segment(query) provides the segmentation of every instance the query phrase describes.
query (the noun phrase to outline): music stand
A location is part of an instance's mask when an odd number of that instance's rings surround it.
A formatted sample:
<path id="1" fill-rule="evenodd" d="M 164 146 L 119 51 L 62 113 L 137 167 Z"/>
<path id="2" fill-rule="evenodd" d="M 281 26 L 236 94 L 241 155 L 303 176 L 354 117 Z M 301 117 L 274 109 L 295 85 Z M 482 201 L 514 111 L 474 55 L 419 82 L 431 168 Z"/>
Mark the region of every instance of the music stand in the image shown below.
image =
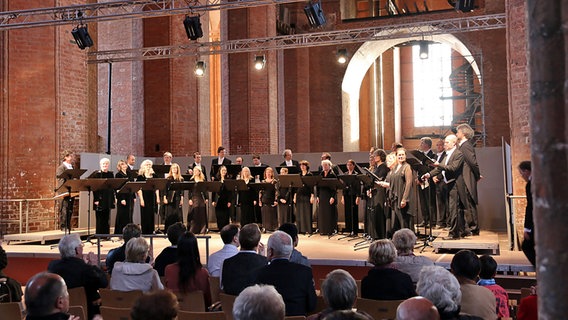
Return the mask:
<path id="1" fill-rule="evenodd" d="M 88 170 L 84 169 L 67 169 L 59 175 L 56 177 L 60 179 L 70 180 L 74 179 L 78 179 Z M 61 188 L 62 187 L 58 188 L 61 189 Z"/>
<path id="2" fill-rule="evenodd" d="M 349 188 L 354 189 L 360 186 L 360 180 L 357 179 L 358 175 L 350 175 L 345 174 L 337 177 L 343 182 L 344 186 Z M 356 219 L 353 219 L 353 206 L 350 206 L 350 214 L 352 218 L 351 227 L 351 233 L 338 239 L 339 240 L 346 238 L 358 238 L 358 213 Z M 350 195 L 351 199 L 351 205 L 356 201 L 354 196 Z M 346 197 L 345 193 L 343 196 Z"/>
<path id="3" fill-rule="evenodd" d="M 343 185 L 341 181 L 336 178 L 323 178 L 323 176 L 321 180 L 318 184 L 318 188 L 319 187 L 338 190 L 336 189 L 342 189 Z M 337 223 L 335 227 L 335 232 L 334 232 L 328 236 L 328 240 L 332 237 L 337 234 Z M 336 207 L 337 209 L 337 205 L 336 203 Z"/>
<path id="4" fill-rule="evenodd" d="M 241 180 L 225 179 L 223 183 L 224 183 L 227 190 L 231 190 L 231 191 L 235 192 L 236 198 L 235 206 L 239 204 L 239 191 L 244 191 L 248 190 L 248 187 L 244 180 Z"/>
<path id="5" fill-rule="evenodd" d="M 283 187 L 288 188 L 288 194 L 291 195 L 292 193 L 292 189 L 295 188 L 299 188 L 303 186 L 302 177 L 298 174 L 289 174 L 287 175 L 280 175 L 279 178 L 280 186 Z M 289 215 L 287 221 L 292 221 L 293 207 L 293 203 L 294 202 L 289 199 L 290 201 L 287 202 L 288 208 L 287 214 Z"/>
<path id="6" fill-rule="evenodd" d="M 86 242 L 93 244 L 90 239 L 91 237 L 90 230 L 91 198 L 91 193 L 102 189 L 106 189 L 105 185 L 106 181 L 105 179 L 75 179 L 66 181 L 60 189 L 65 187 L 71 195 L 71 191 L 79 192 L 80 191 L 88 191 L 88 229 L 87 238 Z"/>
<path id="7" fill-rule="evenodd" d="M 422 152 L 418 150 L 412 150 L 408 152 L 415 158 L 407 158 L 407 162 L 411 165 L 413 170 L 417 171 L 419 177 L 429 172 L 434 166 L 435 161 L 427 156 Z M 424 247 L 430 246 L 430 242 L 434 241 L 434 237 L 432 235 L 432 222 L 433 214 L 430 214 L 429 221 L 424 221 L 424 236 L 423 247 L 420 253 L 426 248 Z M 420 187 L 427 182 L 428 185 L 422 189 L 431 188 L 436 188 L 431 177 L 429 180 L 423 181 L 420 180 Z M 417 236 L 421 237 L 419 229 L 418 230 Z M 429 226 L 429 232 L 428 232 L 426 224 L 430 225 Z M 418 218 L 416 214 L 416 223 Z M 433 192 L 429 190 L 428 192 Z"/>
<path id="8" fill-rule="evenodd" d="M 242 167 L 240 164 L 230 164 L 224 166 L 227 168 L 227 172 L 226 179 L 237 179 L 237 176 L 240 174 Z M 215 178 L 216 178 L 219 168 L 223 165 L 214 165 L 214 170 Z"/>
<path id="9" fill-rule="evenodd" d="M 59 196 L 64 195 L 66 191 L 69 195 L 64 197 L 63 202 L 66 197 L 74 198 L 71 193 L 67 188 L 63 188 L 65 181 L 74 179 L 78 179 L 88 170 L 84 169 L 67 169 L 56 177 L 58 179 L 63 179 L 63 183 L 58 188 L 54 190 Z M 72 207 L 71 209 L 71 215 L 68 216 L 68 212 L 65 212 L 65 224 L 64 222 L 65 228 L 64 233 L 71 232 L 71 223 Z M 64 205 L 62 201 L 61 206 Z"/>
<path id="10" fill-rule="evenodd" d="M 164 177 L 169 173 L 171 165 L 160 165 L 154 164 L 153 163 L 152 168 L 157 176 L 162 177 Z"/>
<path id="11" fill-rule="evenodd" d="M 255 167 L 253 166 L 249 168 L 251 172 L 251 176 L 255 179 L 255 182 L 258 175 L 259 180 L 257 181 L 262 181 L 264 178 L 264 171 L 266 170 L 267 166 Z"/>
<path id="12" fill-rule="evenodd" d="M 102 172 L 101 170 L 95 170 L 97 171 L 93 171 L 87 178 L 88 179 L 106 179 L 110 178 L 111 174 L 114 177 L 113 171 Z M 109 176 L 110 177 L 103 177 L 102 175 L 103 173 Z"/>
<path id="13" fill-rule="evenodd" d="M 314 187 L 318 185 L 320 181 L 321 183 L 322 177 L 319 175 L 309 175 L 305 176 L 301 176 L 302 183 L 307 187 L 309 187 L 313 192 Z M 316 234 L 319 230 L 319 228 L 315 228 L 317 229 L 307 237 L 311 237 L 315 232 Z M 317 206 L 316 208 L 316 212 L 320 212 L 317 210 Z M 310 231 L 312 228 L 312 226 L 310 226 Z"/>
<path id="14" fill-rule="evenodd" d="M 141 190 L 158 190 L 161 192 L 167 188 L 168 183 L 168 179 L 162 178 L 149 178 L 145 180 L 145 185 L 142 186 Z M 155 232 L 156 234 L 160 234 L 162 233 L 160 229 L 159 230 L 160 224 L 160 215 L 158 214 L 158 218 L 157 229 L 156 227 Z M 159 213 L 159 208 L 160 204 L 158 204 L 158 213 Z M 165 164 L 164 166 L 161 167 L 165 167 Z"/>
<path id="15" fill-rule="evenodd" d="M 281 169 L 284 168 L 288 169 L 288 174 L 300 174 L 300 168 L 295 166 L 280 166 L 276 167 L 276 170 L 279 175 L 281 175 Z"/>

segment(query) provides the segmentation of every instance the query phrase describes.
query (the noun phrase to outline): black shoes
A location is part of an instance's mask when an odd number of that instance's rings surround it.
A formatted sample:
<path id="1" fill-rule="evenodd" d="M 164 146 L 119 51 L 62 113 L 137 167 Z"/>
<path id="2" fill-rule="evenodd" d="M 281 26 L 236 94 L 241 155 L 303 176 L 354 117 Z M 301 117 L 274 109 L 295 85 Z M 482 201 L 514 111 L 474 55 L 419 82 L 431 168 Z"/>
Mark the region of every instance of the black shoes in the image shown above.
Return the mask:
<path id="1" fill-rule="evenodd" d="M 441 238 L 446 241 L 451 240 L 458 240 L 461 238 L 459 237 L 455 237 L 450 235 L 450 236 L 445 237 Z"/>

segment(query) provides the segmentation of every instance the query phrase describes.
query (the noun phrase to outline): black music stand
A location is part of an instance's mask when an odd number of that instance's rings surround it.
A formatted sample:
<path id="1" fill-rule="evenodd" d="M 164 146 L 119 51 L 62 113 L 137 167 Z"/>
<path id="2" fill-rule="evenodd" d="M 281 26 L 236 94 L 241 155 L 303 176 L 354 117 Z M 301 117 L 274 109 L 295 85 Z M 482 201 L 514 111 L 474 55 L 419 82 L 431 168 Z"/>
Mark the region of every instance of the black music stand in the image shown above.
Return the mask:
<path id="1" fill-rule="evenodd" d="M 435 160 L 428 157 L 422 152 L 418 150 L 412 150 L 408 152 L 413 156 L 411 158 L 407 158 L 407 162 L 412 165 L 411 166 L 413 170 L 417 171 L 419 177 L 429 172 L 434 166 Z M 433 214 L 430 214 L 429 221 L 424 221 L 424 236 L 420 236 L 420 231 L 417 227 L 417 236 L 420 238 L 424 238 L 421 252 L 428 246 L 430 246 L 430 242 L 434 241 L 435 237 L 432 236 L 432 226 Z M 435 185 L 430 177 L 427 181 L 420 181 L 421 185 L 427 182 L 428 184 L 428 188 L 435 188 Z M 415 217 L 417 225 L 418 219 L 418 214 Z M 429 232 L 427 229 L 426 222 L 429 227 Z"/>
<path id="2" fill-rule="evenodd" d="M 313 192 L 314 187 L 315 187 L 322 181 L 322 177 L 319 175 L 311 175 L 306 176 L 301 176 L 301 180 L 303 184 L 307 187 L 309 187 Z M 310 233 L 309 237 L 311 237 L 315 232 L 316 234 L 319 230 L 318 226 L 315 231 L 312 233 Z M 319 212 L 316 206 L 316 212 L 320 213 Z M 310 226 L 310 231 L 312 228 L 312 226 Z"/>
<path id="3" fill-rule="evenodd" d="M 60 179 L 64 179 L 65 182 L 58 188 L 55 191 L 56 193 L 63 194 L 66 192 L 68 193 L 68 197 L 73 198 L 70 188 L 64 187 L 66 181 L 76 179 L 78 179 L 88 170 L 84 169 L 66 169 L 66 170 L 56 177 L 56 178 Z M 65 228 L 64 233 L 71 233 L 71 215 L 68 215 L 65 211 Z M 66 197 L 65 196 L 63 200 L 64 202 Z M 72 207 L 71 209 L 71 213 L 72 215 Z"/>
<path id="4" fill-rule="evenodd" d="M 237 179 L 237 177 L 240 173 L 243 167 L 239 164 L 231 164 L 229 165 L 224 165 L 227 168 L 227 174 L 226 179 Z M 214 178 L 217 179 L 217 175 L 219 171 L 219 169 L 222 165 L 213 165 L 213 172 L 215 176 Z M 213 181 L 213 176 L 212 179 Z"/>
<path id="5" fill-rule="evenodd" d="M 354 189 L 360 186 L 360 180 L 357 179 L 358 175 L 350 175 L 345 174 L 337 177 L 344 183 L 342 184 L 350 189 Z M 353 219 L 353 206 L 350 206 L 350 213 L 352 218 L 351 229 L 352 230 L 350 234 L 339 238 L 338 240 L 341 240 L 345 238 L 359 238 L 358 233 L 358 212 L 356 218 L 357 219 Z M 351 197 L 351 200 L 352 205 L 355 201 L 356 196 L 348 196 Z M 346 197 L 345 193 L 343 196 Z M 344 190 L 346 189 L 348 188 L 344 188 Z"/>
<path id="6" fill-rule="evenodd" d="M 256 167 L 252 166 L 253 167 L 249 167 L 249 168 L 251 172 L 251 176 L 257 181 L 257 177 L 258 177 L 258 181 L 262 181 L 264 178 L 264 171 L 266 170 L 267 166 Z"/>
<path id="7" fill-rule="evenodd" d="M 72 190 L 76 192 L 81 191 L 88 191 L 88 229 L 87 238 L 86 242 L 93 244 L 91 241 L 90 226 L 91 202 L 91 193 L 102 189 L 106 189 L 105 182 L 106 184 L 106 179 L 75 179 L 66 181 L 62 187 L 68 188 L 70 194 Z"/>
<path id="8" fill-rule="evenodd" d="M 104 177 L 102 176 L 103 172 L 101 170 L 97 170 L 93 172 L 86 178 L 89 179 L 106 179 L 110 178 L 111 174 L 114 177 L 113 171 L 107 171 L 105 174 L 109 173 L 108 174 L 109 177 Z"/>
<path id="9" fill-rule="evenodd" d="M 152 167 L 153 171 L 154 169 L 155 174 L 161 178 L 165 178 L 167 173 L 169 173 L 171 165 L 163 165 L 153 164 Z"/>
<path id="10" fill-rule="evenodd" d="M 239 204 L 239 191 L 244 191 L 248 190 L 248 187 L 244 180 L 241 180 L 225 179 L 223 183 L 224 183 L 227 190 L 230 190 L 234 192 L 236 196 L 236 199 L 235 206 Z"/>
<path id="11" fill-rule="evenodd" d="M 288 169 L 288 174 L 300 174 L 300 168 L 295 166 L 280 166 L 276 167 L 276 170 L 279 175 L 281 175 L 281 169 L 284 168 Z"/>
<path id="12" fill-rule="evenodd" d="M 337 190 L 338 189 L 342 189 L 343 184 L 342 183 L 339 179 L 335 178 L 323 178 L 323 176 L 321 180 L 318 184 L 318 187 L 333 189 Z M 333 233 L 328 236 L 328 240 L 337 234 L 337 223 L 336 225 Z M 337 209 L 337 202 L 336 204 L 336 211 Z"/>
<path id="13" fill-rule="evenodd" d="M 141 190 L 159 190 L 160 193 L 166 189 L 168 183 L 168 179 L 162 178 L 149 178 L 145 180 L 145 185 L 142 186 Z M 159 212 L 159 206 L 158 209 L 158 221 L 157 226 L 155 230 L 155 234 L 162 234 L 163 232 L 159 229 L 161 224 Z"/>
<path id="14" fill-rule="evenodd" d="M 207 192 L 211 192 L 212 194 L 211 200 L 215 199 L 214 198 L 213 193 L 218 193 L 220 192 L 223 185 L 223 183 L 219 181 L 211 181 L 207 182 L 202 182 L 205 186 Z M 207 211 L 207 227 L 209 224 L 209 219 L 210 207 L 208 203 L 206 207 Z M 206 231 L 209 231 L 208 227 Z M 220 229 L 219 232 L 221 231 Z"/>
<path id="15" fill-rule="evenodd" d="M 74 179 L 78 179 L 88 170 L 84 169 L 66 169 L 64 172 L 57 176 L 57 178 L 61 179 L 70 180 Z"/>
<path id="16" fill-rule="evenodd" d="M 288 189 L 288 194 L 292 196 L 292 188 L 299 188 L 303 186 L 302 177 L 298 174 L 289 174 L 287 175 L 280 175 L 279 178 L 280 186 Z M 293 208 L 293 203 L 292 199 L 288 199 L 287 202 L 288 208 L 287 212 L 289 216 L 287 217 L 287 221 L 292 222 Z"/>

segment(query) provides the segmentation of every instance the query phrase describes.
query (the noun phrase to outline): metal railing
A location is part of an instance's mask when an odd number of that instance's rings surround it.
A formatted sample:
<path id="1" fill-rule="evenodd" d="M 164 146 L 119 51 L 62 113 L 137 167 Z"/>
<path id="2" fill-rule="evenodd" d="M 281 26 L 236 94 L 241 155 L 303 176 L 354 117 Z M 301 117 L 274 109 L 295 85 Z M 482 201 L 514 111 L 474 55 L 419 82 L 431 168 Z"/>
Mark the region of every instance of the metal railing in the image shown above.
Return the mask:
<path id="1" fill-rule="evenodd" d="M 0 223 L 15 223 L 19 224 L 19 233 L 23 233 L 24 215 L 24 203 L 25 205 L 25 233 L 29 233 L 29 217 L 30 203 L 35 202 L 60 200 L 66 194 L 62 194 L 57 196 L 48 198 L 43 198 L 21 199 L 0 199 L 0 203 L 18 203 L 19 209 L 19 219 L 3 219 L 4 213 L 0 214 Z M 40 221 L 46 221 L 54 219 L 53 216 L 52 218 L 36 219 L 33 220 Z"/>

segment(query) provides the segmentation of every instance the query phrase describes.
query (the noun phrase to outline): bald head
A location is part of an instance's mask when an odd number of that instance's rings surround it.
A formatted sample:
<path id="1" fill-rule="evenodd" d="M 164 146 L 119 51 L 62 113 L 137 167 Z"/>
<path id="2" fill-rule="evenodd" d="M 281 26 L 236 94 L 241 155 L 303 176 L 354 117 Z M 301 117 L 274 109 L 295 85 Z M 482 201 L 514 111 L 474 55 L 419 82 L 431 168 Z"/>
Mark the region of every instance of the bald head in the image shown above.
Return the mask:
<path id="1" fill-rule="evenodd" d="M 408 299 L 402 302 L 397 309 L 396 320 L 440 320 L 439 314 L 435 306 L 429 300 L 425 298 L 420 296 L 416 296 Z"/>
<path id="2" fill-rule="evenodd" d="M 27 283 L 25 291 L 25 302 L 28 315 L 33 316 L 44 316 L 54 314 L 60 312 L 67 312 L 69 308 L 69 296 L 65 282 L 62 277 L 56 274 L 45 272 L 34 275 Z"/>

